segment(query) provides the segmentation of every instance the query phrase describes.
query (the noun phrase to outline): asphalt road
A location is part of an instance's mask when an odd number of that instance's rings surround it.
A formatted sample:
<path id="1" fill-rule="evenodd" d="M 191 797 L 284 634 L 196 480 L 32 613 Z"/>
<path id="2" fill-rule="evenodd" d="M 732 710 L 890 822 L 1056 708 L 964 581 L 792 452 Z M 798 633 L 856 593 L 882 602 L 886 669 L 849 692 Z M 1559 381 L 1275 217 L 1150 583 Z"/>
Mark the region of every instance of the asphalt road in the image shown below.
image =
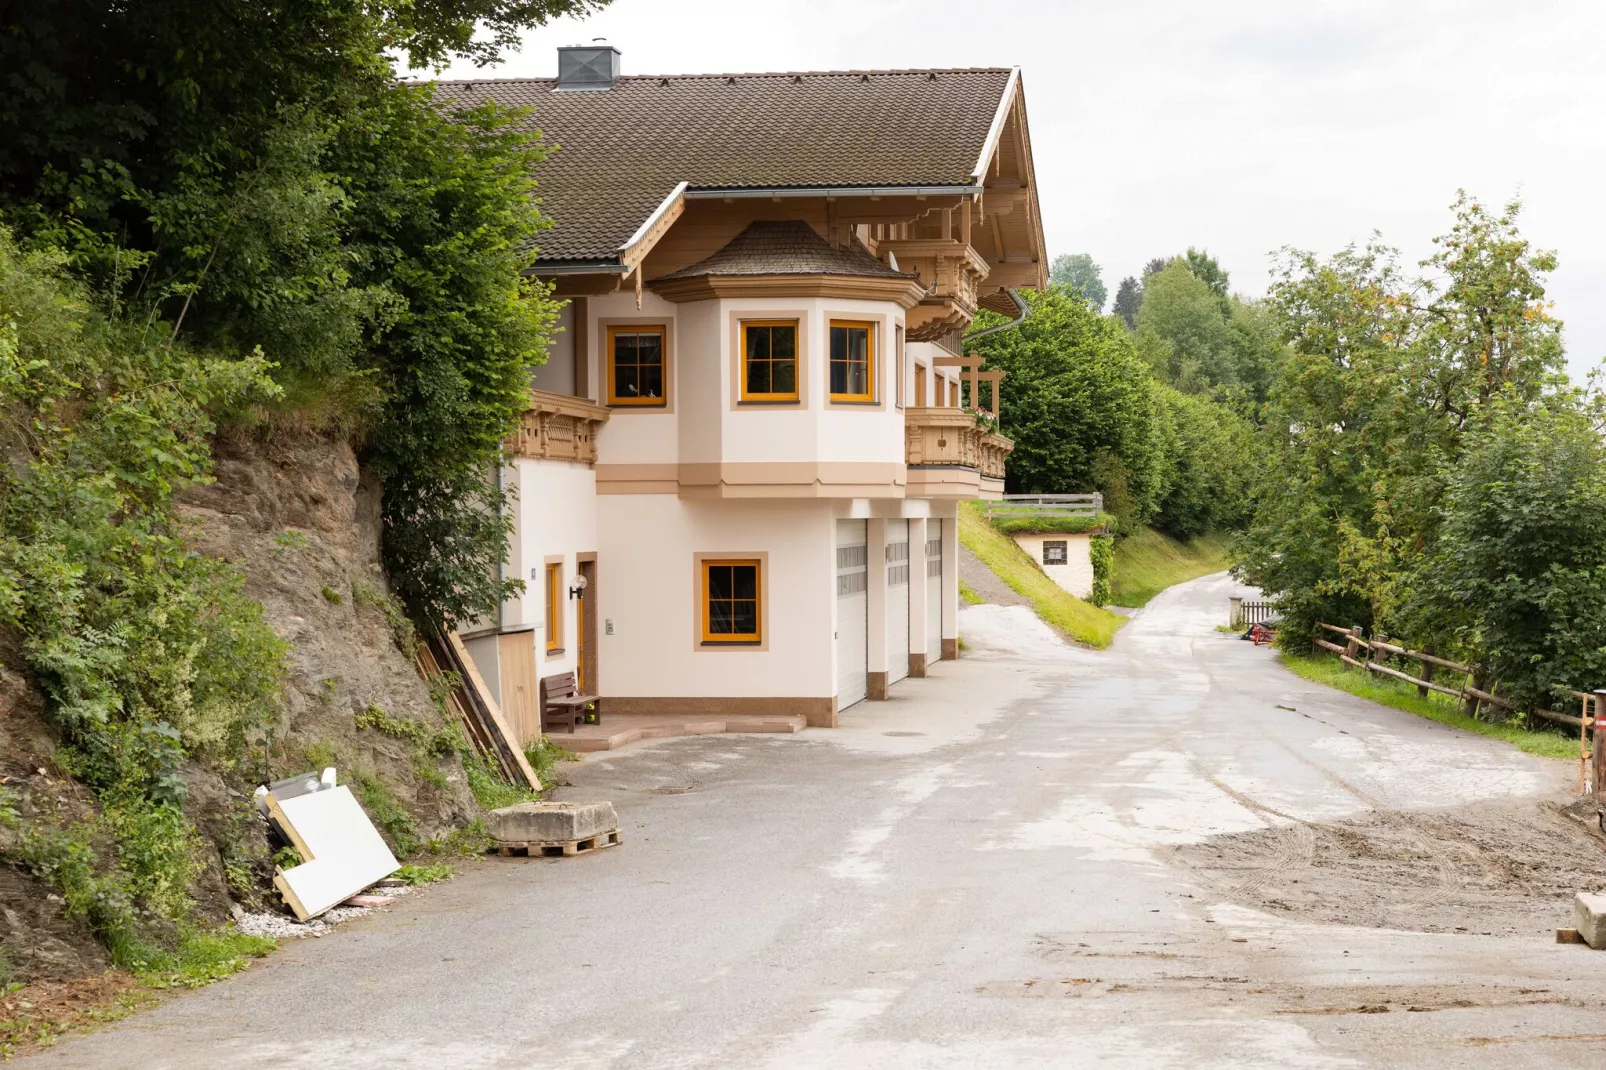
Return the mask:
<path id="1" fill-rule="evenodd" d="M 1498 864 L 1521 849 L 1578 858 L 1605 883 L 1592 842 L 1543 809 L 1565 795 L 1574 769 L 1308 684 L 1277 666 L 1274 655 L 1215 632 L 1232 585 L 1214 576 L 1163 593 L 1102 653 L 1057 647 L 1023 609 L 981 606 L 965 612 L 970 655 L 847 715 L 845 728 L 786 737 L 703 737 L 664 741 L 580 766 L 567 797 L 613 799 L 626 831 L 623 847 L 566 860 L 494 860 L 321 940 L 294 943 L 241 975 L 33 1057 L 39 1067 L 540 1067 L 545 1068 L 1606 1066 L 1606 955 L 1553 943 L 1547 927 L 1569 924 L 1564 901 L 1531 870 Z M 1521 814 L 1516 846 L 1479 838 L 1483 815 Z"/>

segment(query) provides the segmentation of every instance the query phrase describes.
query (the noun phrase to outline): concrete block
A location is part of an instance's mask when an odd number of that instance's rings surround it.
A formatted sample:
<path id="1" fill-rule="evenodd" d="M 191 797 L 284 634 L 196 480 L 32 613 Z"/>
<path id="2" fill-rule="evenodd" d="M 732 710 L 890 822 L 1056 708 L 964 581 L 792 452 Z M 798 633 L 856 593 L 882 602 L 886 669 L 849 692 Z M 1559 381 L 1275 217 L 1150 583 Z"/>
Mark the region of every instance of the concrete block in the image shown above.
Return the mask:
<path id="1" fill-rule="evenodd" d="M 1577 893 L 1574 900 L 1576 925 L 1579 936 L 1591 947 L 1597 949 L 1606 948 L 1606 893 Z"/>
<path id="2" fill-rule="evenodd" d="M 576 802 L 533 802 L 490 811 L 485 822 L 489 834 L 505 843 L 570 841 L 590 838 L 618 828 L 618 819 L 611 802 L 580 803 Z"/>

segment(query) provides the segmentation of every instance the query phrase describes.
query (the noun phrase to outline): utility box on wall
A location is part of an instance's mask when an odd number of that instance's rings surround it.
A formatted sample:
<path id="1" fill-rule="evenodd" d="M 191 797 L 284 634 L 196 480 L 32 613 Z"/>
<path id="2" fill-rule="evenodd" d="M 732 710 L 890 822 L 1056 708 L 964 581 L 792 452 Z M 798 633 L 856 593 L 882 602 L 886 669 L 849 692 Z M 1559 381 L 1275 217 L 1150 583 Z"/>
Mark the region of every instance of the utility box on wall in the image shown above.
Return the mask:
<path id="1" fill-rule="evenodd" d="M 1067 592 L 1080 599 L 1088 599 L 1092 593 L 1094 577 L 1091 555 L 1092 534 L 1042 533 L 1011 533 L 1010 537 L 1039 565 L 1045 573 Z"/>

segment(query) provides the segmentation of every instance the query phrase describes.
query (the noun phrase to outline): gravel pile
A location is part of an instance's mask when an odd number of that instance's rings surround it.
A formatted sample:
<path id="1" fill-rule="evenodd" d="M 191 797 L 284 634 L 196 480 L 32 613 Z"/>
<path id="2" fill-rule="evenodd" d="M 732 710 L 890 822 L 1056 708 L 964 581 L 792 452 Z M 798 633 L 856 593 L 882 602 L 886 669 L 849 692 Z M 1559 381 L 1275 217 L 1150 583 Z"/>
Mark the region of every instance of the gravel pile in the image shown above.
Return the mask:
<path id="1" fill-rule="evenodd" d="M 320 937 L 337 925 L 354 918 L 365 916 L 374 912 L 374 908 L 358 907 L 336 907 L 305 923 L 298 922 L 291 917 L 275 913 L 253 913 L 241 911 L 235 915 L 236 929 L 244 934 L 279 939 L 288 939 L 308 937 Z M 368 892 L 397 898 L 415 890 L 409 886 L 375 886 Z"/>

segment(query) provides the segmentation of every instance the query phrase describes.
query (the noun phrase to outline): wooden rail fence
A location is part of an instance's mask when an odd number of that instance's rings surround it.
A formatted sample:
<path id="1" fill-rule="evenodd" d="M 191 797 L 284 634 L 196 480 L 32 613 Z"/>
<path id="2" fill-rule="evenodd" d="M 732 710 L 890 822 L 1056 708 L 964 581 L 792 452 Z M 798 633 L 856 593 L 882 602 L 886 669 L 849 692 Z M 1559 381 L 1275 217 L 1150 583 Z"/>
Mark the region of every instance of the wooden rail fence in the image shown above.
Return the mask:
<path id="1" fill-rule="evenodd" d="M 1481 702 L 1517 714 L 1578 728 L 1580 743 L 1580 794 L 1584 794 L 1587 781 L 1585 767 L 1590 760 L 1592 730 L 1606 731 L 1606 690 L 1589 693 L 1568 690 L 1563 694 L 1580 703 L 1580 716 L 1538 707 L 1524 708 L 1498 693 L 1478 672 L 1476 668 L 1428 653 L 1409 649 L 1379 637 L 1365 639 L 1359 626 L 1345 627 L 1318 621 L 1317 628 L 1343 638 L 1342 643 L 1315 636 L 1315 645 L 1336 654 L 1346 664 L 1363 671 L 1388 676 L 1416 686 L 1420 697 L 1436 692 L 1461 700 L 1465 716 L 1476 717 Z M 1374 654 L 1418 661 L 1419 677 L 1382 663 Z M 1595 794 L 1606 796 L 1606 761 L 1597 764 L 1593 776 Z M 1451 688 L 1436 672 L 1441 669 L 1462 675 L 1459 685 Z"/>
<path id="2" fill-rule="evenodd" d="M 1006 494 L 1001 500 L 987 501 L 985 508 L 986 518 L 990 520 L 995 517 L 1062 517 L 1095 518 L 1104 507 L 1101 493 L 1042 495 Z"/>

